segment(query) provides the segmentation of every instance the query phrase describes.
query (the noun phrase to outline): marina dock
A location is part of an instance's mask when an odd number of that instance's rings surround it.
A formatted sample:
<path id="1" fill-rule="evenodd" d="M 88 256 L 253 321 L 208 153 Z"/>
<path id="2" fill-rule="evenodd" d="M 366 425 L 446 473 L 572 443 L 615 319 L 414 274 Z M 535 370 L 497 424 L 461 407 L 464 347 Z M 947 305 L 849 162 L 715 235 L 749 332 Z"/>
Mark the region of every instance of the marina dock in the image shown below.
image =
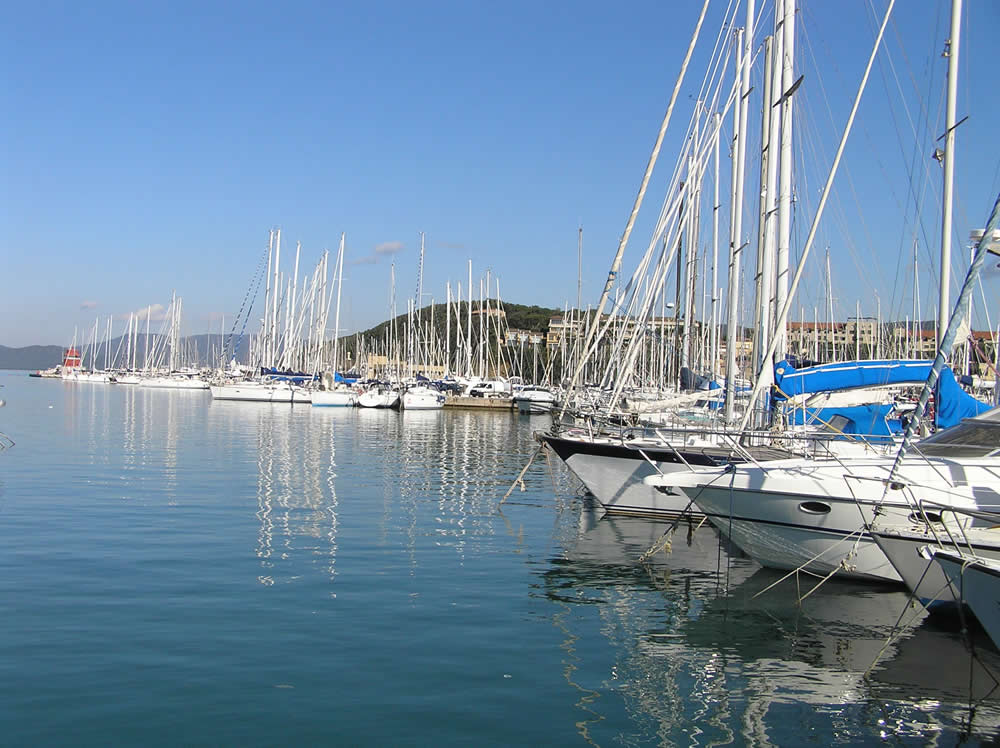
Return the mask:
<path id="1" fill-rule="evenodd" d="M 514 409 L 514 402 L 512 398 L 486 397 L 478 397 L 450 395 L 446 398 L 444 407 L 449 408 L 506 411 L 510 411 Z"/>

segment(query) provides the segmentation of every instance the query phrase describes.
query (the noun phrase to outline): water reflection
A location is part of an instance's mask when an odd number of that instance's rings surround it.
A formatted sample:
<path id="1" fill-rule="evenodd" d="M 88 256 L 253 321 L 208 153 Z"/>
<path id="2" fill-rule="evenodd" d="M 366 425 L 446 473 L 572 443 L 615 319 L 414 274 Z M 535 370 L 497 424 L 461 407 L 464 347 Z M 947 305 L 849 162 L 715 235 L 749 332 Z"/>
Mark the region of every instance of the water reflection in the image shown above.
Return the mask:
<path id="1" fill-rule="evenodd" d="M 290 563 L 297 552 L 323 557 L 323 570 L 333 582 L 336 577 L 338 519 L 336 422 L 328 419 L 312 419 L 310 409 L 283 407 L 253 403 L 225 403 L 232 410 L 238 410 L 244 421 L 243 427 L 255 435 L 257 478 L 257 517 L 259 524 L 256 552 L 262 571 L 257 580 L 265 586 L 299 579 L 294 563 Z"/>
<path id="2" fill-rule="evenodd" d="M 577 694 L 578 734 L 593 741 L 603 719 L 614 712 L 614 695 L 620 696 L 637 733 L 613 735 L 614 741 L 629 742 L 643 735 L 668 743 L 728 744 L 739 741 L 765 745 L 814 740 L 821 742 L 861 742 L 892 736 L 924 742 L 936 740 L 943 734 L 996 738 L 1000 733 L 1000 695 L 989 672 L 1000 673 L 1000 655 L 983 641 L 978 649 L 980 662 L 973 661 L 958 634 L 937 627 L 932 620 L 903 631 L 886 649 L 886 641 L 908 599 L 899 589 L 829 582 L 799 604 L 801 591 L 793 578 L 756 598 L 757 594 L 781 578 L 720 543 L 719 536 L 709 528 L 677 532 L 669 555 L 660 554 L 643 566 L 636 560 L 660 535 L 667 525 L 626 518 L 602 518 L 585 510 L 577 538 L 541 573 L 543 594 L 561 607 L 552 620 L 563 633 L 565 680 Z M 581 648 L 580 638 L 593 628 L 595 615 L 604 643 Z M 599 664 L 609 656 L 613 662 L 610 675 Z M 868 677 L 865 673 L 881 652 L 881 659 Z M 983 700 L 970 714 L 969 703 Z"/>
<path id="3" fill-rule="evenodd" d="M 482 413 L 471 411 L 447 411 L 440 413 L 425 411 L 404 412 L 399 423 L 399 499 L 401 508 L 412 521 L 421 505 L 432 503 L 433 536 L 438 545 L 452 547 L 462 559 L 472 549 L 481 549 L 484 539 L 495 535 L 497 510 L 501 498 L 533 449 L 531 431 L 520 418 L 509 413 Z M 541 486 L 551 483 L 559 489 L 554 494 L 558 507 L 570 490 L 569 473 L 562 469 L 550 470 L 543 461 L 536 466 L 534 478 Z M 508 531 L 516 535 L 517 531 L 506 524 Z"/>

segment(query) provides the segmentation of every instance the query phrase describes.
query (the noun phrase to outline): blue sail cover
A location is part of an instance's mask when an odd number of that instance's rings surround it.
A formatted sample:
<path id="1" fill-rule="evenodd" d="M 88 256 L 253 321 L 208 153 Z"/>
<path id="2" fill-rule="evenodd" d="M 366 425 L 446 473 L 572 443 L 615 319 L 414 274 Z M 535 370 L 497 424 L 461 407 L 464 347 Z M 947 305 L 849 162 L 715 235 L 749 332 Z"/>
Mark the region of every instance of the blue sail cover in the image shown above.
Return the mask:
<path id="1" fill-rule="evenodd" d="M 837 416 L 845 420 L 836 427 L 843 435 L 864 436 L 870 441 L 884 441 L 901 432 L 901 425 L 898 419 L 892 418 L 894 405 L 889 404 L 871 404 L 867 405 L 838 407 L 794 409 L 788 414 L 790 425 L 811 425 L 818 426 L 832 422 Z"/>
<path id="2" fill-rule="evenodd" d="M 991 405 L 982 402 L 965 392 L 957 382 L 950 368 L 944 366 L 941 371 L 937 387 L 935 419 L 936 425 L 939 429 L 951 427 L 960 423 L 962 419 L 974 417 L 990 409 Z"/>
<path id="3" fill-rule="evenodd" d="M 825 364 L 796 370 L 787 360 L 775 365 L 774 378 L 777 389 L 774 399 L 783 400 L 798 395 L 896 384 L 919 383 L 925 382 L 931 370 L 933 362 L 928 360 L 871 360 Z"/>

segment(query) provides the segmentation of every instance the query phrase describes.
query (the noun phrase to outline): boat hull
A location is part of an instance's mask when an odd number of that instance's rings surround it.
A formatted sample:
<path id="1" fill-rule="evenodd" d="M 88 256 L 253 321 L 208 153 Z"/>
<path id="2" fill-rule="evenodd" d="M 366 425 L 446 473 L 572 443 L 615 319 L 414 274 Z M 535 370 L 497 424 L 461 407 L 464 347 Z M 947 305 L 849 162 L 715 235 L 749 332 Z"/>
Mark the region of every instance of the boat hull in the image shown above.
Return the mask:
<path id="1" fill-rule="evenodd" d="M 1000 563 L 964 556 L 947 551 L 938 550 L 934 554 L 935 559 L 943 570 L 956 594 L 971 610 L 996 645 L 1000 648 Z"/>
<path id="2" fill-rule="evenodd" d="M 667 495 L 643 483 L 646 477 L 684 469 L 685 466 L 676 453 L 654 448 L 640 450 L 619 443 L 597 442 L 563 438 L 545 435 L 541 438 L 551 447 L 608 513 L 656 518 L 673 519 L 685 513 L 698 515 L 702 512 L 683 495 Z M 717 463 L 701 454 L 689 455 L 696 465 L 716 465 Z"/>
<path id="3" fill-rule="evenodd" d="M 301 388 L 284 385 L 255 385 L 251 384 L 215 385 L 209 386 L 213 400 L 245 401 L 258 402 L 287 403 L 311 403 L 311 393 Z"/>
<path id="4" fill-rule="evenodd" d="M 369 390 L 358 396 L 357 404 L 359 407 L 372 408 L 392 408 L 398 406 L 400 398 L 399 392 L 394 390 L 387 391 Z"/>
<path id="5" fill-rule="evenodd" d="M 764 497 L 748 492 L 732 491 L 725 486 L 693 489 L 685 489 L 683 493 L 692 498 L 720 533 L 765 567 L 786 571 L 797 569 L 824 576 L 834 572 L 843 577 L 869 581 L 902 582 L 901 577 L 867 531 L 857 506 L 852 502 L 831 501 L 828 497 L 810 499 L 801 495 Z M 821 503 L 830 507 L 829 513 L 821 514 L 800 507 L 804 504 L 815 504 L 817 508 Z"/>
<path id="6" fill-rule="evenodd" d="M 153 377 L 149 378 L 141 378 L 136 381 L 140 387 L 166 389 L 191 390 L 205 390 L 209 389 L 209 384 L 203 380 L 188 378 L 158 377 Z"/>
<path id="7" fill-rule="evenodd" d="M 401 397 L 401 407 L 405 410 L 438 410 L 443 409 L 445 401 L 445 395 L 435 390 L 420 387 L 407 390 Z"/>
<path id="8" fill-rule="evenodd" d="M 312 393 L 311 402 L 314 407 L 354 407 L 357 402 L 357 393 L 347 390 L 334 390 L 332 391 L 317 391 Z"/>
<path id="9" fill-rule="evenodd" d="M 924 547 L 938 545 L 933 534 L 921 532 L 916 528 L 885 528 L 872 531 L 873 538 L 912 592 L 926 606 L 960 602 L 949 582 L 943 568 L 927 554 L 920 552 Z M 975 528 L 968 528 L 956 537 L 969 539 L 963 545 L 980 557 L 1000 562 L 1000 532 Z M 978 537 L 986 533 L 992 534 L 994 538 Z"/>
<path id="10" fill-rule="evenodd" d="M 925 503 L 961 509 L 976 509 L 979 496 L 971 485 L 949 485 L 940 477 L 950 469 L 957 470 L 957 465 L 909 465 L 890 480 L 892 460 L 873 458 L 846 462 L 791 460 L 762 467 L 744 465 L 726 472 L 708 470 L 680 475 L 664 485 L 693 499 L 720 531 L 766 567 L 788 570 L 798 568 L 824 575 L 837 571 L 850 578 L 901 582 L 901 577 L 867 531 L 877 517 L 881 527 L 909 527 L 916 521 L 915 494 Z M 962 474 L 976 486 L 981 479 L 992 478 L 992 469 L 966 465 Z"/>

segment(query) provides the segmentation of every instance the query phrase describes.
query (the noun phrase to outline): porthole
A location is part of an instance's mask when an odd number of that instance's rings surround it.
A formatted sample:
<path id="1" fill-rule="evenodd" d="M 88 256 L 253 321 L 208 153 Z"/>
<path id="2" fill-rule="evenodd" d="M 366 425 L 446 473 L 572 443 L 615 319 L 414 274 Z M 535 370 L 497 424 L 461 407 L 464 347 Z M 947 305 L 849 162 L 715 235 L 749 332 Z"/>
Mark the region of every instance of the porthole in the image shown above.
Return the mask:
<path id="1" fill-rule="evenodd" d="M 932 512 L 914 512 L 909 515 L 909 520 L 914 523 L 939 523 L 942 521 L 942 517 L 940 513 Z"/>
<path id="2" fill-rule="evenodd" d="M 809 514 L 819 515 L 823 515 L 827 514 L 831 511 L 831 507 L 826 503 L 815 501 L 807 501 L 799 504 L 799 510 Z"/>

